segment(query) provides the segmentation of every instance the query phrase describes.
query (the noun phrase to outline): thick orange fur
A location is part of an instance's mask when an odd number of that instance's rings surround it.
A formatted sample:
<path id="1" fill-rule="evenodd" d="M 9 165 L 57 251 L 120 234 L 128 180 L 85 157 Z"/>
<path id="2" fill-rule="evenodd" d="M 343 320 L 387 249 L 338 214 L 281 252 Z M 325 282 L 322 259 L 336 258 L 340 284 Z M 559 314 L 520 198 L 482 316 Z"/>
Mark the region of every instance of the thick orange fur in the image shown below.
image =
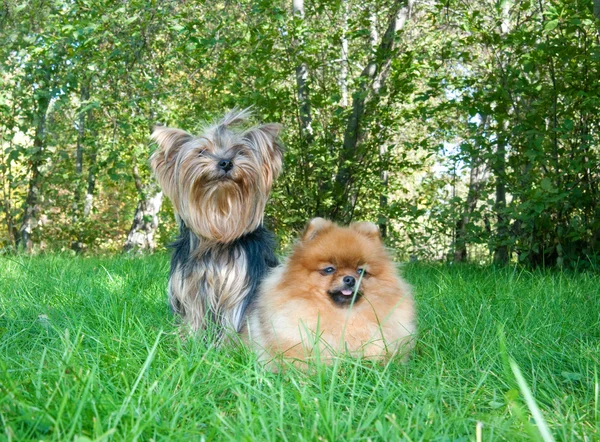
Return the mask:
<path id="1" fill-rule="evenodd" d="M 315 218 L 309 224 L 287 261 L 272 271 L 263 282 L 258 296 L 249 313 L 243 333 L 264 362 L 279 356 L 302 361 L 317 359 L 327 362 L 340 353 L 380 360 L 399 354 L 406 358 L 413 345 L 416 327 L 414 303 L 409 286 L 399 278 L 395 264 L 390 258 L 381 240 L 377 226 L 371 223 L 355 223 L 344 229 L 322 218 Z M 345 278 L 354 279 L 361 284 L 357 292 L 361 294 L 352 305 L 339 291 L 345 284 Z M 339 293 L 345 305 L 337 304 L 330 293 Z M 361 281 L 359 268 L 366 271 Z"/>

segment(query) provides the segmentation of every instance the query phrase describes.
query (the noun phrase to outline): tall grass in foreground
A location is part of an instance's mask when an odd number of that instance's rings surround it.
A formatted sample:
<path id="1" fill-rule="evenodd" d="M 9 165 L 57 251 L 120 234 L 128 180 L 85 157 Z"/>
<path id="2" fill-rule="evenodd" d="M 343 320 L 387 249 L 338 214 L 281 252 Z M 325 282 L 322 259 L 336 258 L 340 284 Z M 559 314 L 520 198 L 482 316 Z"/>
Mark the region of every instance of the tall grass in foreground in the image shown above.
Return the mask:
<path id="1" fill-rule="evenodd" d="M 413 265 L 403 268 L 404 277 L 414 286 L 419 313 L 419 337 L 416 352 L 407 364 L 380 365 L 352 360 L 306 373 L 291 369 L 279 375 L 264 371 L 249 352 L 243 349 L 215 349 L 198 339 L 180 341 L 166 302 L 165 287 L 168 274 L 168 258 L 164 255 L 140 258 L 70 258 L 61 256 L 0 258 L 0 439 L 9 440 L 331 440 L 475 441 L 479 425 L 482 440 L 534 440 L 541 437 L 538 424 L 528 408 L 531 397 L 555 440 L 600 440 L 600 275 L 484 268 Z M 526 384 L 518 384 L 508 359 L 518 366 Z M 526 399 L 520 385 L 525 385 L 532 396 Z"/>

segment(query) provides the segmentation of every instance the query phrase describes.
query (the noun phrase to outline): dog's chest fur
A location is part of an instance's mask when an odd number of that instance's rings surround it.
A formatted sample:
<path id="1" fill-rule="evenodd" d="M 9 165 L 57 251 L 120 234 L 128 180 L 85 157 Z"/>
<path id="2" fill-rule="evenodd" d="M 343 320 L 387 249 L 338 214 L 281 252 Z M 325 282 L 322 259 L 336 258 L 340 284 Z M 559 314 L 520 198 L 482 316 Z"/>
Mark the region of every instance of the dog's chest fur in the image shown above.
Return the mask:
<path id="1" fill-rule="evenodd" d="M 212 325 L 217 325 L 216 330 L 220 330 L 224 327 L 231 330 L 239 331 L 243 322 L 246 310 L 255 297 L 259 283 L 268 269 L 277 265 L 277 260 L 273 252 L 273 235 L 262 226 L 230 243 L 222 244 L 209 243 L 193 233 L 182 223 L 180 229 L 180 235 L 173 245 L 174 251 L 171 262 L 171 270 L 169 282 L 169 299 L 173 311 L 180 314 L 194 331 Z"/>

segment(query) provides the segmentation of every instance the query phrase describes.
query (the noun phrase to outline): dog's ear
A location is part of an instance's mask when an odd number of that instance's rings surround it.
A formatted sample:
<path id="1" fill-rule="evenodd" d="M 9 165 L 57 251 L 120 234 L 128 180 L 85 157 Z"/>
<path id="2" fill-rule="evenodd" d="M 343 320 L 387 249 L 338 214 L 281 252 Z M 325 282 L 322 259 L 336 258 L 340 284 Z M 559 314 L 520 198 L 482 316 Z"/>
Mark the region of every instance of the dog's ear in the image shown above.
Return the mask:
<path id="1" fill-rule="evenodd" d="M 175 187 L 174 178 L 174 168 L 177 156 L 183 144 L 191 140 L 193 136 L 183 130 L 161 126 L 155 126 L 151 138 L 157 143 L 158 148 L 152 155 L 150 160 L 152 168 L 159 183 L 167 195 L 172 196 L 173 192 L 170 191 Z"/>
<path id="2" fill-rule="evenodd" d="M 349 225 L 350 229 L 373 240 L 381 241 L 380 231 L 377 225 L 373 223 L 369 222 L 357 222 Z"/>
<path id="3" fill-rule="evenodd" d="M 301 241 L 304 242 L 309 241 L 315 238 L 318 234 L 328 230 L 333 227 L 334 223 L 330 221 L 323 218 L 318 217 L 312 219 L 308 224 L 305 229 L 301 237 Z"/>
<path id="4" fill-rule="evenodd" d="M 283 152 L 283 148 L 278 136 L 282 129 L 282 125 L 275 123 L 268 123 L 248 130 L 243 135 L 244 139 L 258 151 L 264 159 L 267 167 L 266 174 L 267 187 L 270 187 L 272 183 L 279 175 L 282 168 Z"/>

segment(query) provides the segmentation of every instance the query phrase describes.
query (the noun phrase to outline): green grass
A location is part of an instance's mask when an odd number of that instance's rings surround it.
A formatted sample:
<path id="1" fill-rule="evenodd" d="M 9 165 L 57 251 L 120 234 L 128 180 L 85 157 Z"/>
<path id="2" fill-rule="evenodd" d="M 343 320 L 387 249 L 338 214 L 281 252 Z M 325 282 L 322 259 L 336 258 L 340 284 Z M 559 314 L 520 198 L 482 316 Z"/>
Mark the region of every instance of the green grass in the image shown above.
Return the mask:
<path id="1" fill-rule="evenodd" d="M 72 258 L 60 256 L 0 258 L 0 440 L 317 440 L 340 441 L 361 440 L 476 441 L 476 425 L 482 424 L 482 440 L 542 440 L 530 407 L 531 396 L 555 440 L 600 440 L 600 275 L 588 273 L 529 272 L 515 269 L 413 265 L 404 268 L 405 278 L 414 286 L 419 312 L 419 337 L 416 352 L 407 364 L 392 363 L 384 366 L 349 360 L 332 367 L 318 367 L 308 374 L 291 369 L 277 375 L 263 370 L 250 352 L 243 349 L 215 349 L 198 339 L 181 342 L 166 303 L 165 287 L 168 274 L 167 255 L 140 258 Z M 524 376 L 517 384 L 514 367 Z"/>

